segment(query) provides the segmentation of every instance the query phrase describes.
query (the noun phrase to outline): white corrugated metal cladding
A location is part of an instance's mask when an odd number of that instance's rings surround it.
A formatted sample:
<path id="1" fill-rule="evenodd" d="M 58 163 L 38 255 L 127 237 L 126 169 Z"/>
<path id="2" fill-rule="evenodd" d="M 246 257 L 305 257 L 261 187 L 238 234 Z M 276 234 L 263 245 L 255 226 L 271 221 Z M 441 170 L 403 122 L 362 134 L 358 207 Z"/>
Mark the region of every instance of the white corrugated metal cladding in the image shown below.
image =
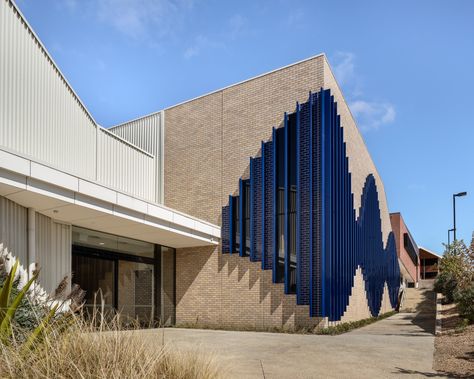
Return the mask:
<path id="1" fill-rule="evenodd" d="M 40 270 L 39 277 L 39 281 L 43 288 L 48 293 L 52 293 L 66 275 L 71 279 L 71 265 L 72 227 L 68 225 L 54 221 L 50 218 L 36 212 L 36 227 L 35 240 L 36 260 Z"/>
<path id="2" fill-rule="evenodd" d="M 155 179 L 156 197 L 155 201 L 159 203 L 163 203 L 163 181 L 162 174 L 164 170 L 163 153 L 163 117 L 162 113 L 155 113 L 147 116 L 124 123 L 108 129 L 108 130 L 142 149 L 155 157 Z"/>
<path id="3" fill-rule="evenodd" d="M 107 133 L 97 124 L 61 73 L 40 41 L 14 4 L 8 0 L 0 0 L 0 148 L 17 154 L 86 179 L 94 180 L 123 192 L 151 201 L 156 201 L 156 183 L 160 180 L 156 176 L 155 152 L 148 152 L 130 142 Z"/>
<path id="4" fill-rule="evenodd" d="M 105 183 L 114 188 L 120 189 L 132 193 L 136 196 L 149 200 L 155 201 L 155 184 L 154 180 L 155 176 L 155 160 L 152 155 L 145 154 L 135 149 L 131 149 L 117 136 L 112 134 L 104 129 L 100 129 L 98 139 L 100 148 L 98 154 L 98 181 Z M 123 172 L 128 173 L 123 176 Z"/>
<path id="5" fill-rule="evenodd" d="M 3 244 L 3 248 L 6 249 L 19 259 L 25 268 L 26 267 L 27 257 L 27 209 L 5 198 L 0 196 L 0 243 Z"/>
<path id="6" fill-rule="evenodd" d="M 52 292 L 66 275 L 71 275 L 71 226 L 57 222 L 48 217 L 35 212 L 35 249 L 36 253 L 35 260 L 40 270 L 39 279 L 40 284 L 48 293 Z M 18 259 L 24 268 L 27 268 L 30 260 L 28 256 L 28 212 L 26 208 L 7 199 L 0 196 L 0 239 L 3 250 L 5 249 Z"/>

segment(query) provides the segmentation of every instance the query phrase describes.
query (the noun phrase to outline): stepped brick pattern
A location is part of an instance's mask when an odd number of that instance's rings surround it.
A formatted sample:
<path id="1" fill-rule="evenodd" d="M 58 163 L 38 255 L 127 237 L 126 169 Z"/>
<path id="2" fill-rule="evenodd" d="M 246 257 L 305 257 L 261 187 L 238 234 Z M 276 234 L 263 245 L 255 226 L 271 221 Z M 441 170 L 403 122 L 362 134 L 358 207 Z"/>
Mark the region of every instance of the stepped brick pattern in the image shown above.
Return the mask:
<path id="1" fill-rule="evenodd" d="M 363 191 L 369 175 L 373 176 L 380 211 L 383 247 L 387 250 L 391 228 L 383 184 L 324 55 L 320 55 L 177 105 L 164 111 L 165 127 L 164 154 L 166 158 L 164 171 L 165 205 L 219 225 L 226 231 L 230 228 L 230 208 L 221 208 L 229 205 L 229 193 L 236 202 L 239 191 L 239 178 L 245 181 L 254 178 L 251 194 L 256 199 L 254 190 L 262 185 L 264 202 L 252 209 L 254 221 L 252 227 L 253 241 L 252 258 L 243 258 L 236 254 L 220 254 L 220 250 L 229 251 L 230 240 L 223 240 L 220 248 L 212 247 L 176 249 L 176 323 L 198 323 L 204 325 L 255 328 L 258 323 L 251 321 L 257 315 L 263 328 L 283 327 L 298 327 L 308 325 L 328 325 L 328 317 L 309 317 L 309 305 L 300 304 L 300 298 L 309 296 L 309 256 L 300 256 L 297 263 L 308 268 L 301 272 L 299 294 L 285 293 L 285 283 L 273 283 L 274 238 L 268 238 L 276 233 L 273 223 L 259 221 L 254 215 L 265 212 L 265 219 L 272 219 L 276 200 L 273 196 L 273 171 L 270 164 L 273 160 L 273 126 L 281 129 L 284 112 L 293 113 L 296 100 L 301 103 L 301 122 L 306 122 L 308 91 L 318 92 L 321 88 L 330 89 L 338 108 L 348 160 L 348 168 L 355 216 L 359 219 Z M 363 277 L 363 269 L 354 267 L 349 282 L 345 296 L 350 292 L 349 305 L 341 317 L 341 321 L 365 318 L 369 314 L 368 287 Z M 313 160 L 305 158 L 310 149 L 301 150 L 301 169 L 309 170 L 299 178 L 301 189 L 310 187 L 309 162 L 315 162 L 314 170 L 321 171 L 320 161 L 316 156 L 318 149 L 312 148 Z M 311 225 L 308 207 L 310 199 L 306 193 L 301 198 L 301 233 Z M 379 295 L 383 291 L 380 313 L 390 301 L 385 286 L 377 286 Z M 308 249 L 309 244 L 318 242 L 319 234 L 313 233 L 314 241 L 300 238 L 301 249 Z M 255 172 L 260 165 L 267 168 L 259 186 Z M 312 202 L 319 205 L 321 193 L 316 191 Z M 307 133 L 305 138 L 308 142 L 308 129 L 301 128 L 301 133 Z M 251 168 L 248 157 L 255 157 Z M 287 122 L 294 120 L 289 114 Z M 313 262 L 317 268 L 321 263 Z"/>
<path id="2" fill-rule="evenodd" d="M 328 89 L 311 95 L 308 101 L 301 106 L 297 104 L 295 113 L 284 117 L 283 127 L 273 131 L 273 160 L 269 163 L 273 173 L 273 182 L 269 184 L 275 200 L 281 188 L 280 182 L 284 182 L 284 204 L 268 218 L 263 211 L 258 214 L 253 210 L 263 208 L 268 188 L 261 185 L 257 187 L 255 183 L 265 182 L 265 174 L 268 170 L 262 163 L 266 159 L 250 158 L 250 180 L 240 181 L 240 192 L 238 196 L 231 196 L 228 205 L 223 208 L 223 215 L 241 215 L 230 220 L 224 220 L 222 231 L 223 246 L 228 246 L 229 250 L 222 249 L 223 253 L 238 253 L 242 256 L 247 255 L 248 247 L 251 260 L 258 260 L 255 237 L 262 234 L 256 227 L 255 217 L 264 221 L 257 225 L 272 223 L 274 231 L 282 221 L 278 212 L 284 212 L 284 237 L 275 234 L 264 237 L 274 239 L 271 251 L 264 251 L 263 256 L 270 256 L 273 263 L 273 282 L 277 283 L 282 276 L 286 295 L 290 293 L 291 282 L 290 267 L 291 232 L 296 234 L 296 284 L 297 304 L 310 306 L 310 316 L 328 317 L 329 321 L 340 321 L 348 306 L 356 270 L 360 267 L 365 281 L 370 314 L 376 317 L 382 309 L 395 308 L 397 304 L 400 274 L 393 233 L 389 234 L 388 242 L 384 248 L 377 186 L 373 175 L 368 175 L 363 189 L 360 209 L 356 217 L 343 132 L 337 110 L 337 104 Z M 292 174 L 296 176 L 296 222 L 292 224 L 296 230 L 290 229 L 290 183 Z M 250 237 L 246 232 L 246 209 L 250 205 Z M 244 184 L 249 181 L 251 190 L 250 200 L 244 191 Z M 284 268 L 278 266 L 284 248 Z M 384 292 L 388 292 L 389 305 L 383 302 Z M 291 172 L 291 161 L 296 162 L 296 172 Z M 282 145 L 284 150 L 284 155 L 276 147 Z M 310 183 L 301 187 L 302 177 L 307 177 L 302 183 Z M 305 160 L 301 159 L 302 152 Z"/>
<path id="3" fill-rule="evenodd" d="M 164 204 L 169 207 L 186 213 L 215 224 L 221 225 L 221 208 L 228 200 L 228 194 L 236 191 L 235 184 L 244 172 L 248 173 L 248 157 L 256 156 L 261 146 L 260 141 L 271 138 L 271 126 L 276 125 L 280 122 L 282 113 L 293 109 L 295 101 L 305 101 L 309 90 L 318 89 L 324 85 L 324 56 L 318 56 L 314 58 L 270 73 L 169 108 L 164 111 L 165 124 L 164 151 Z"/>
<path id="4" fill-rule="evenodd" d="M 182 269 L 181 280 L 176 282 L 177 302 L 176 315 L 177 325 L 184 324 L 199 326 L 203 325 L 219 328 L 251 329 L 262 330 L 278 327 L 290 329 L 308 327 L 325 326 L 326 319 L 309 317 L 309 306 L 296 304 L 296 295 L 285 295 L 283 283 L 273 284 L 271 271 L 261 271 L 260 262 L 253 262 L 238 255 L 220 254 L 205 247 L 195 248 L 179 249 L 176 265 Z M 197 276 L 193 277 L 197 267 L 199 272 Z"/>

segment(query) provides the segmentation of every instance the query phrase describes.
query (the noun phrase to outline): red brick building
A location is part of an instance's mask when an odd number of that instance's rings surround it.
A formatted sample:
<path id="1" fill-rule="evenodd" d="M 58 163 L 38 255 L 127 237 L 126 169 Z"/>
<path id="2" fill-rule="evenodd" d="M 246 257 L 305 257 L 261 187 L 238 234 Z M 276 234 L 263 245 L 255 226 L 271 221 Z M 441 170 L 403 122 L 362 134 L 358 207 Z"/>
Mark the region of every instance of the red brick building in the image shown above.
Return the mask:
<path id="1" fill-rule="evenodd" d="M 403 279 L 406 285 L 409 286 L 417 287 L 420 279 L 420 253 L 419 249 L 402 217 L 401 213 L 397 212 L 390 214 L 390 220 L 395 237 L 397 253 L 400 265 L 400 271 Z"/>

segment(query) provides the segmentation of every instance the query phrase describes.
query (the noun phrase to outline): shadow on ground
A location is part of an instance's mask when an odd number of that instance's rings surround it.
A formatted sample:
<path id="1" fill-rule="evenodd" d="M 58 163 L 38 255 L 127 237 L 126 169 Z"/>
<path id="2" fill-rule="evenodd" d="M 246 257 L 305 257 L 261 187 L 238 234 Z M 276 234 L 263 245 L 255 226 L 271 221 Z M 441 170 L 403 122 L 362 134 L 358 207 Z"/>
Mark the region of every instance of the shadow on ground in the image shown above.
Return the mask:
<path id="1" fill-rule="evenodd" d="M 423 299 L 416 307 L 414 311 L 416 314 L 414 318 L 412 319 L 412 323 L 418 326 L 424 331 L 433 335 L 435 334 L 436 316 L 436 293 L 433 291 L 425 291 L 424 293 L 425 295 Z"/>
<path id="2" fill-rule="evenodd" d="M 451 329 L 453 330 L 457 327 L 458 327 L 461 320 L 458 315 L 457 310 L 454 306 L 450 307 L 448 307 L 444 306 L 443 310 L 440 312 L 442 317 L 442 319 L 443 329 L 447 330 Z"/>
<path id="3" fill-rule="evenodd" d="M 453 377 L 449 375 L 444 373 L 435 373 L 425 372 L 414 370 L 409 370 L 397 367 L 396 366 L 397 371 L 393 373 L 399 375 L 407 375 L 414 376 L 414 375 L 427 377 L 434 378 L 438 378 Z"/>

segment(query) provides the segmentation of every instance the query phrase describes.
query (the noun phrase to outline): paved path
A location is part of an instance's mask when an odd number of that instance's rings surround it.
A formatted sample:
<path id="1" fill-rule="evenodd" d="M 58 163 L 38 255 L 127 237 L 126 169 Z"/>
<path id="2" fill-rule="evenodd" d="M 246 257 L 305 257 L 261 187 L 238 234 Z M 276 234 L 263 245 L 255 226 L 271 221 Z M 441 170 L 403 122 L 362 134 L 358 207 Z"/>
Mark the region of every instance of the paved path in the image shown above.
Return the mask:
<path id="1" fill-rule="evenodd" d="M 434 341 L 433 331 L 434 319 L 432 315 L 428 318 L 424 314 L 400 313 L 389 318 L 346 334 L 335 336 L 327 336 L 248 332 L 181 329 L 175 328 L 165 329 L 164 342 L 182 349 L 193 349 L 197 348 L 214 353 L 229 368 L 227 377 L 244 378 L 262 378 L 262 364 L 266 378 L 384 378 L 441 377 L 432 368 Z M 161 332 L 157 330 L 143 331 L 147 337 L 160 344 L 162 339 Z"/>

